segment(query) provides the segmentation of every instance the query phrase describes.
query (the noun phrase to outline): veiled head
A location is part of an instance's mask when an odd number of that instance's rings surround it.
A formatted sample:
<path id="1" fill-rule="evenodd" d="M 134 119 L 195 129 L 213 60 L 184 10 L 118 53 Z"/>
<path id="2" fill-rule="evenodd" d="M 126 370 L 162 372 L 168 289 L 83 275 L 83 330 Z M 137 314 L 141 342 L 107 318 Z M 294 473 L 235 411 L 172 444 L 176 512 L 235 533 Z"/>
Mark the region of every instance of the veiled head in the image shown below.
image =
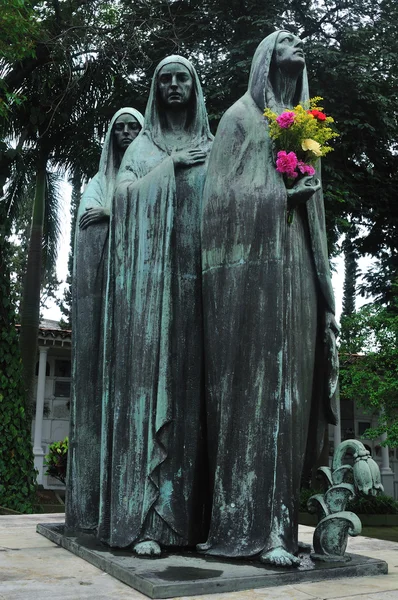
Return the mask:
<path id="1" fill-rule="evenodd" d="M 141 129 L 141 125 L 138 121 L 136 117 L 128 113 L 123 113 L 115 120 L 113 127 L 113 138 L 116 149 L 120 152 L 124 152 L 131 143 L 138 135 Z"/>
<path id="2" fill-rule="evenodd" d="M 189 147 L 200 146 L 209 142 L 214 138 L 211 134 L 201 85 L 195 69 L 187 59 L 178 55 L 172 55 L 162 60 L 155 70 L 153 78 L 145 115 L 145 123 L 143 135 L 149 135 L 156 145 L 166 150 L 166 145 L 163 135 L 163 130 L 166 125 L 165 112 L 165 105 L 176 110 L 181 110 L 182 106 L 187 110 L 186 129 L 189 134 Z"/>
<path id="3" fill-rule="evenodd" d="M 113 180 L 116 175 L 120 162 L 120 151 L 116 139 L 115 125 L 121 118 L 123 123 L 127 122 L 127 129 L 130 129 L 129 124 L 135 130 L 137 126 L 132 124 L 136 122 L 138 126 L 137 135 L 143 126 L 144 122 L 143 115 L 136 109 L 129 107 L 123 107 L 114 114 L 109 125 L 105 138 L 101 155 L 99 169 L 99 173 L 101 173 L 106 177 L 107 181 Z M 135 137 L 128 133 L 129 143 L 126 142 L 125 151 Z M 125 125 L 119 125 L 119 127 L 124 129 Z M 119 135 L 123 137 L 122 133 Z"/>
<path id="4" fill-rule="evenodd" d="M 253 58 L 250 75 L 248 90 L 250 94 L 261 111 L 266 106 L 272 106 L 274 98 L 274 76 L 277 68 L 287 75 L 298 76 L 295 99 L 296 103 L 309 99 L 307 72 L 305 64 L 305 60 L 301 39 L 289 32 L 284 30 L 280 30 L 272 33 L 263 40 L 259 45 Z"/>

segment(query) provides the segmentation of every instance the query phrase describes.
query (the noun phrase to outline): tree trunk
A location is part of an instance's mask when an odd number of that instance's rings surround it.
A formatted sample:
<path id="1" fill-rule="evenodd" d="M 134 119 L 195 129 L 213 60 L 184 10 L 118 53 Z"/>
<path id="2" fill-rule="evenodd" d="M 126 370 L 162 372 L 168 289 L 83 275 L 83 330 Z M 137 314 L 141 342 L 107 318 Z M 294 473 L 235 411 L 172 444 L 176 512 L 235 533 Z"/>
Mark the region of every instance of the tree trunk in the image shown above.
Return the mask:
<path id="1" fill-rule="evenodd" d="M 33 382 L 36 362 L 38 334 L 40 314 L 40 297 L 42 266 L 42 245 L 45 209 L 46 175 L 47 154 L 41 151 L 37 161 L 36 184 L 31 230 L 27 262 L 27 268 L 24 283 L 21 317 L 20 343 L 25 385 L 27 393 L 27 411 L 31 412 L 33 401 Z"/>

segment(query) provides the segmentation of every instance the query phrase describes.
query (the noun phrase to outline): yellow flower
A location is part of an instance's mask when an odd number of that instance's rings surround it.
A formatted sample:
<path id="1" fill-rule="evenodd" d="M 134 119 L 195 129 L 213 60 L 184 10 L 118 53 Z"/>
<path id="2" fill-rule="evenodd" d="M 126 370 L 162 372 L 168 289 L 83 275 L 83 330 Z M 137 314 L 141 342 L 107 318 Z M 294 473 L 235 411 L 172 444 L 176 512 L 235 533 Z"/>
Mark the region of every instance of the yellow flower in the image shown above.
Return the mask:
<path id="1" fill-rule="evenodd" d="M 320 144 L 314 140 L 309 138 L 307 138 L 303 140 L 301 145 L 303 150 L 306 151 L 308 150 L 312 152 L 315 156 L 319 157 L 322 156 L 322 152 Z"/>

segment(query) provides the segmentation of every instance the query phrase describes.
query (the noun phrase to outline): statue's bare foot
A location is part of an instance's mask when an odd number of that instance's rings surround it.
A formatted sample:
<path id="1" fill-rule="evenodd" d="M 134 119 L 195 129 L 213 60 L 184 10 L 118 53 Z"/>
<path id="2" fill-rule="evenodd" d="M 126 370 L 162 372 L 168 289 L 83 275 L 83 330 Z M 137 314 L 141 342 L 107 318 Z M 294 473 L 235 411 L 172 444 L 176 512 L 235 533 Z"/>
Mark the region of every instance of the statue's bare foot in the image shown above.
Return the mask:
<path id="1" fill-rule="evenodd" d="M 138 543 L 133 546 L 133 550 L 137 555 L 142 556 L 160 556 L 161 552 L 161 549 L 158 543 L 152 540 L 146 540 Z"/>
<path id="2" fill-rule="evenodd" d="M 270 551 L 263 553 L 260 557 L 260 561 L 266 564 L 269 564 L 280 567 L 292 566 L 296 567 L 300 565 L 300 560 L 296 557 L 288 552 L 282 547 L 278 547 Z"/>

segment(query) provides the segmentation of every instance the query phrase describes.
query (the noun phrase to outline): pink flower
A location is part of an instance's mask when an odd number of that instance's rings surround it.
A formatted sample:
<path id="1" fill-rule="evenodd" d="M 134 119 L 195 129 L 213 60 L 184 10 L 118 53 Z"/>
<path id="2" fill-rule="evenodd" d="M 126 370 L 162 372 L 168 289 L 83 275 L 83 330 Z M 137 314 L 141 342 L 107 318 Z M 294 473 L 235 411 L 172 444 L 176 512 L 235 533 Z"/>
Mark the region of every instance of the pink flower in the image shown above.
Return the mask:
<path id="1" fill-rule="evenodd" d="M 277 155 L 276 168 L 277 172 L 285 174 L 290 178 L 296 178 L 298 174 L 295 172 L 298 162 L 296 154 L 293 152 L 286 153 L 286 151 L 279 151 Z"/>
<path id="2" fill-rule="evenodd" d="M 295 113 L 293 112 L 284 112 L 276 118 L 276 121 L 280 127 L 286 129 L 292 126 L 294 122 L 295 117 Z"/>
<path id="3" fill-rule="evenodd" d="M 315 170 L 313 166 L 307 164 L 302 161 L 298 161 L 297 166 L 298 170 L 303 174 L 309 175 L 311 176 L 315 174 Z"/>

